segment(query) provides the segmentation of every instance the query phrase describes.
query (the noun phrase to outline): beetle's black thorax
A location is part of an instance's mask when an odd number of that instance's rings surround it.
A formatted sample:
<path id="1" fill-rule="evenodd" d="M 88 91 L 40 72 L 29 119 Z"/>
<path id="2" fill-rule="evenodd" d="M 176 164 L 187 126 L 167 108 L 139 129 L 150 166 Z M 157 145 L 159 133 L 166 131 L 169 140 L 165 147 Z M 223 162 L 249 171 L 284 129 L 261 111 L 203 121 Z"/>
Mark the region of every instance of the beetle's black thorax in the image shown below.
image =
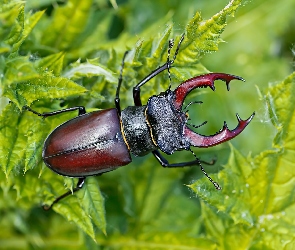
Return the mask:
<path id="1" fill-rule="evenodd" d="M 124 110 L 123 110 L 121 115 L 123 132 L 127 143 L 132 153 L 137 156 L 142 156 L 158 148 L 165 153 L 170 154 L 177 150 L 189 148 L 190 144 L 183 136 L 184 127 L 187 119 L 186 115 L 182 111 L 175 108 L 173 102 L 174 95 L 172 91 L 169 90 L 159 95 L 150 97 L 146 106 L 134 106 L 128 107 Z"/>
<path id="2" fill-rule="evenodd" d="M 121 112 L 122 132 L 130 150 L 133 155 L 137 156 L 141 156 L 145 155 L 149 153 L 157 148 L 153 142 L 150 134 L 150 130 L 146 120 L 145 113 L 146 106 L 130 106 L 125 109 Z"/>

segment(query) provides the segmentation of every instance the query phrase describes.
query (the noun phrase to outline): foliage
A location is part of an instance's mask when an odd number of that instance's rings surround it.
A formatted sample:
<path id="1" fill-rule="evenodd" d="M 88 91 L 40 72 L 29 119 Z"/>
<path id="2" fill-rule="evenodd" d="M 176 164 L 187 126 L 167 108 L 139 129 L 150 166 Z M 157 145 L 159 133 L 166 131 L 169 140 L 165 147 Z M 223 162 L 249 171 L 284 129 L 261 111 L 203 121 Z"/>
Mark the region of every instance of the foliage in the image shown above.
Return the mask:
<path id="1" fill-rule="evenodd" d="M 293 177 L 294 129 L 294 72 L 282 82 L 266 87 L 267 82 L 282 78 L 287 72 L 287 59 L 276 55 L 268 59 L 267 52 L 259 54 L 250 62 L 245 55 L 252 51 L 232 53 L 237 48 L 223 50 L 226 55 L 218 57 L 223 52 L 210 54 L 218 50 L 229 17 L 234 15 L 238 7 L 241 13 L 235 21 L 241 25 L 249 21 L 256 10 L 256 18 L 262 23 L 264 2 L 258 1 L 240 9 L 245 2 L 238 0 L 213 2 L 209 1 L 178 1 L 162 1 L 158 3 L 151 1 L 117 1 L 95 0 L 79 1 L 75 0 L 63 1 L 46 0 L 40 1 L 0 0 L 0 84 L 1 88 L 0 107 L 0 188 L 0 222 L 1 228 L 0 249 L 52 248 L 151 249 L 294 249 L 294 183 Z M 190 108 L 190 117 L 194 121 L 210 120 L 209 124 L 198 129 L 204 134 L 212 133 L 219 129 L 225 116 L 233 127 L 236 121 L 226 114 L 240 110 L 247 116 L 256 109 L 258 118 L 229 146 L 224 144 L 212 149 L 199 150 L 197 156 L 209 160 L 216 154 L 218 161 L 210 176 L 224 188 L 219 193 L 205 177 L 192 182 L 203 174 L 197 169 L 162 169 L 151 156 L 135 159 L 130 165 L 99 177 L 89 177 L 82 190 L 54 205 L 52 211 L 42 211 L 41 203 L 50 204 L 54 198 L 75 186 L 76 180 L 57 175 L 44 166 L 41 159 L 43 141 L 54 128 L 76 114 L 67 114 L 43 119 L 21 109 L 25 104 L 40 112 L 46 112 L 79 105 L 86 107 L 87 111 L 112 107 L 123 55 L 126 49 L 130 50 L 127 56 L 123 73 L 123 84 L 121 95 L 122 106 L 132 105 L 131 88 L 154 69 L 166 62 L 169 39 L 174 38 L 176 45 L 184 32 L 185 38 L 171 71 L 172 87 L 176 86 L 182 81 L 197 75 L 211 71 L 225 71 L 229 65 L 232 73 L 240 75 L 259 86 L 261 101 L 257 101 L 259 96 L 254 94 L 254 89 L 233 83 L 231 90 L 228 94 L 224 85 L 217 86 L 216 94 L 206 90 L 190 94 L 188 102 L 197 98 L 204 101 L 203 106 Z M 142 88 L 142 98 L 145 102 L 148 97 L 166 89 L 169 83 L 168 73 L 162 73 Z M 266 6 L 284 14 L 285 19 L 275 20 L 281 28 L 275 34 L 286 34 L 288 23 L 294 3 L 289 0 L 282 7 L 274 1 Z M 187 152 L 182 152 L 168 158 L 170 162 L 183 161 L 192 156 Z M 256 40 L 255 35 L 249 31 L 242 39 Z M 213 11 L 211 18 L 204 19 L 198 9 L 205 13 Z M 217 65 L 209 65 L 205 58 L 211 58 Z M 233 23 L 227 30 L 236 30 Z M 252 149 L 254 153 L 244 157 Z M 224 62 L 233 62 L 240 59 L 237 64 Z M 175 52 L 175 45 L 170 54 Z M 226 162 L 223 169 L 219 167 Z M 238 49 L 242 50 L 239 42 Z"/>

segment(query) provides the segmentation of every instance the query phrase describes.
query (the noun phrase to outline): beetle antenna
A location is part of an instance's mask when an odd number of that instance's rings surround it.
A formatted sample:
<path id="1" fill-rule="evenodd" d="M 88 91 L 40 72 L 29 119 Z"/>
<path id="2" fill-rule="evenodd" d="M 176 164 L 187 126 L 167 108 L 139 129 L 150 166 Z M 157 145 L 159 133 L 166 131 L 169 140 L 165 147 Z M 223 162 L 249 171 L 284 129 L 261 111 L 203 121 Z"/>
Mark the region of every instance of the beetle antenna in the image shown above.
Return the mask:
<path id="1" fill-rule="evenodd" d="M 185 110 L 185 113 L 188 112 L 188 107 L 193 104 L 201 104 L 204 102 L 200 101 L 194 101 L 190 102 L 182 109 Z"/>
<path id="2" fill-rule="evenodd" d="M 168 48 L 167 62 L 167 66 L 169 81 L 169 88 L 168 88 L 170 91 L 171 87 L 171 74 L 170 69 L 171 65 L 174 61 L 173 59 L 170 63 L 170 56 L 172 47 L 173 49 L 174 43 L 174 39 L 170 39 L 169 41 Z"/>
<path id="3" fill-rule="evenodd" d="M 173 48 L 174 44 L 174 39 L 170 39 L 169 41 L 168 48 L 167 65 L 168 75 L 170 83 L 169 84 L 169 88 L 167 89 L 171 89 L 171 77 L 170 68 L 172 64 L 173 64 L 176 59 L 177 55 L 178 55 L 181 44 L 183 42 L 184 38 L 184 34 L 185 36 L 184 32 L 181 36 L 180 40 L 178 44 L 172 60 L 170 60 L 171 49 Z"/>
<path id="4" fill-rule="evenodd" d="M 185 123 L 188 124 L 190 126 L 195 127 L 193 128 L 198 128 L 208 123 L 206 122 L 208 121 L 205 121 L 199 125 L 189 124 L 191 123 Z"/>
<path id="5" fill-rule="evenodd" d="M 183 33 L 181 36 L 180 40 L 176 49 L 175 53 L 173 57 L 172 64 L 174 62 L 179 52 L 180 47 L 184 39 L 185 34 Z"/>
<path id="6" fill-rule="evenodd" d="M 217 190 L 221 190 L 222 189 L 220 185 L 216 182 L 207 174 L 202 165 L 200 160 L 197 157 L 193 151 L 189 148 L 189 150 L 194 156 L 197 161 L 199 166 L 200 166 L 201 170 L 203 173 L 209 180 L 214 186 Z"/>

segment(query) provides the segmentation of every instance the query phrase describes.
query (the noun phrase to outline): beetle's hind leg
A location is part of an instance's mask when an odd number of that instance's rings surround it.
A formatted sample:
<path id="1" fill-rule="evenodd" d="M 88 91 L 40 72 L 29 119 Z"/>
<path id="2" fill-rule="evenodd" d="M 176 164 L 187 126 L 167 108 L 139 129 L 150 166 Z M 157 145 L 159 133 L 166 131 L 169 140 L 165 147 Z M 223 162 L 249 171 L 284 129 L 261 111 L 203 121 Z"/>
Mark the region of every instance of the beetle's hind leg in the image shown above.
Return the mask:
<path id="1" fill-rule="evenodd" d="M 28 106 L 24 106 L 23 109 L 26 110 L 27 110 L 35 114 L 36 115 L 40 116 L 44 118 L 49 117 L 47 116 L 52 116 L 67 112 L 69 112 L 73 111 L 78 110 L 78 115 L 81 115 L 86 113 L 85 107 L 83 106 L 78 106 L 64 109 L 51 112 L 48 112 L 40 113 L 32 109 Z"/>
<path id="2" fill-rule="evenodd" d="M 82 177 L 78 179 L 78 182 L 75 188 L 72 190 L 67 191 L 67 192 L 62 195 L 58 197 L 53 201 L 51 205 L 43 205 L 44 210 L 48 210 L 52 208 L 52 206 L 61 200 L 68 196 L 73 194 L 79 190 L 84 186 L 86 177 Z"/>

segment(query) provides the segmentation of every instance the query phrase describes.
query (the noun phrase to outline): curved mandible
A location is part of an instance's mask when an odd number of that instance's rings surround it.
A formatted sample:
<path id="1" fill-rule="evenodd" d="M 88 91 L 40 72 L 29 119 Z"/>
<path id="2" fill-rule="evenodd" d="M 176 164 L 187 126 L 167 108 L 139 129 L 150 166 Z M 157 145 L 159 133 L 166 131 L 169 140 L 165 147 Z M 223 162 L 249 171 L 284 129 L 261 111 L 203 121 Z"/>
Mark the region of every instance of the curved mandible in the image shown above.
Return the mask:
<path id="1" fill-rule="evenodd" d="M 208 136 L 201 135 L 193 131 L 186 126 L 184 128 L 184 137 L 189 140 L 191 146 L 200 147 L 209 147 L 217 145 L 226 141 L 230 140 L 240 134 L 252 120 L 255 114 L 255 111 L 248 119 L 244 120 L 241 119 L 238 114 L 236 114 L 238 122 L 238 124 L 236 128 L 232 130 L 229 130 L 225 121 L 223 128 L 219 132 L 214 135 Z"/>
<path id="2" fill-rule="evenodd" d="M 214 91 L 215 90 L 214 81 L 217 80 L 221 80 L 225 81 L 227 86 L 227 90 L 229 90 L 229 85 L 230 81 L 235 79 L 245 81 L 242 77 L 237 76 L 228 74 L 220 73 L 211 73 L 199 76 L 189 79 L 181 84 L 173 91 L 175 97 L 174 101 L 174 105 L 177 109 L 181 109 L 182 106 L 185 98 L 192 90 L 196 88 L 209 87 Z"/>

